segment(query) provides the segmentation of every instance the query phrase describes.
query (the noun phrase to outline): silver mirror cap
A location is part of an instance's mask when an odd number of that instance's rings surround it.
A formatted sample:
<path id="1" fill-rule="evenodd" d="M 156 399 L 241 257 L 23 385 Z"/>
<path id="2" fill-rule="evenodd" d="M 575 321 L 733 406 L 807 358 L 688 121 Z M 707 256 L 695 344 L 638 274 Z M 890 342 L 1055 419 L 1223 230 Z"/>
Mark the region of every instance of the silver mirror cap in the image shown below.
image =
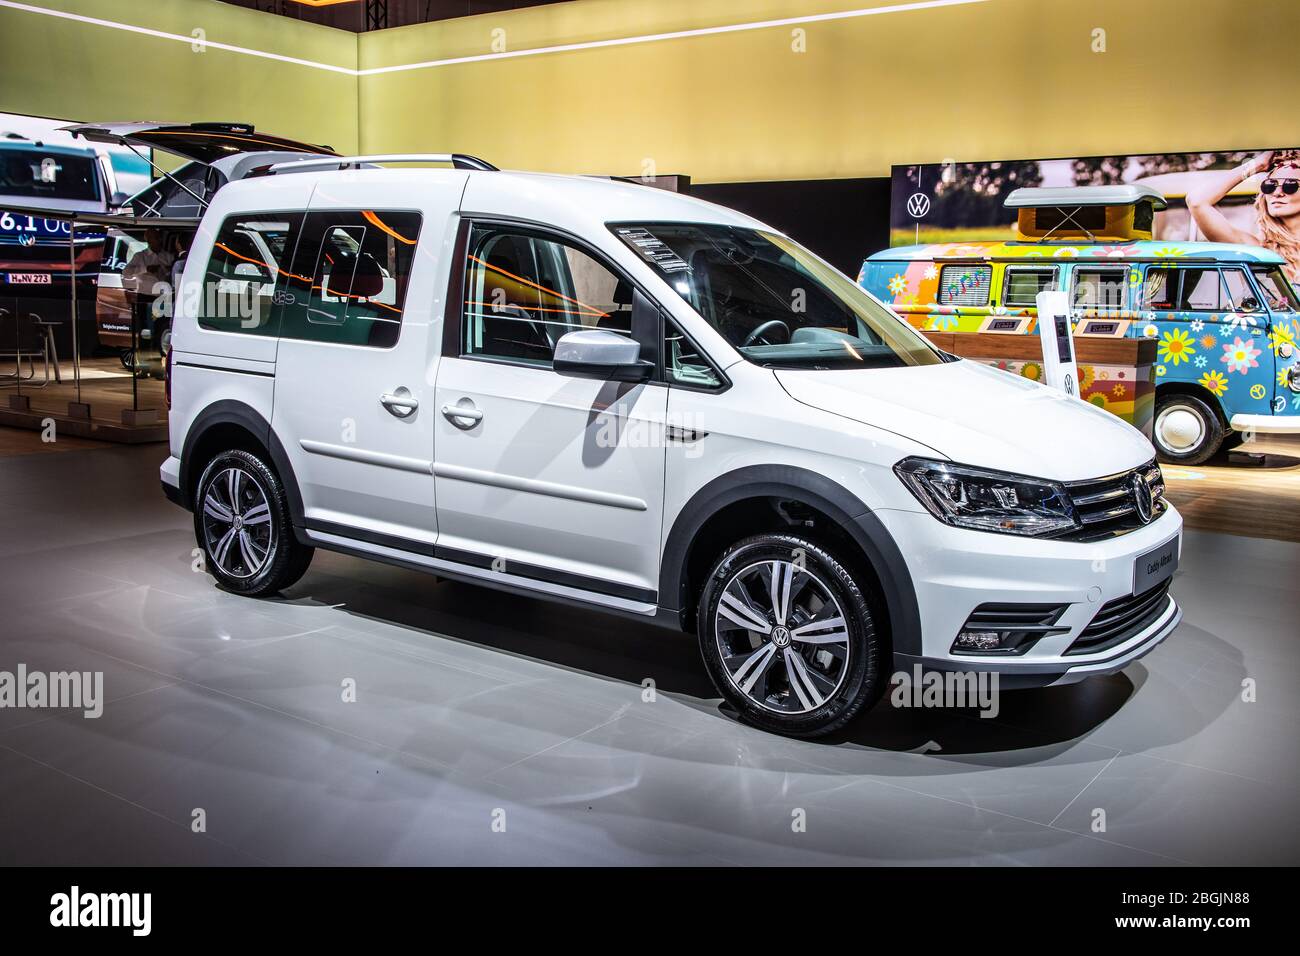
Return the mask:
<path id="1" fill-rule="evenodd" d="M 620 380 L 639 380 L 645 378 L 652 369 L 651 364 L 640 361 L 640 344 L 627 336 L 608 329 L 585 329 L 565 333 L 556 344 L 553 360 L 554 370 L 562 374 Z"/>

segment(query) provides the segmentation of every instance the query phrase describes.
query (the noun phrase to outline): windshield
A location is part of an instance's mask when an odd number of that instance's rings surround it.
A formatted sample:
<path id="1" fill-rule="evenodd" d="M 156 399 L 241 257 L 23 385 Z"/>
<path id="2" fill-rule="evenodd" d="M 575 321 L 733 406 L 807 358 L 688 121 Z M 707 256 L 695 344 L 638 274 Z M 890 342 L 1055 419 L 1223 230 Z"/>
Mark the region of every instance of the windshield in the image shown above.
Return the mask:
<path id="1" fill-rule="evenodd" d="M 1280 267 L 1254 268 L 1253 273 L 1266 299 L 1270 310 L 1276 312 L 1287 312 L 1294 311 L 1300 306 L 1296 294 L 1285 277 Z"/>
<path id="2" fill-rule="evenodd" d="M 939 364 L 943 358 L 918 333 L 848 279 L 792 241 L 777 234 L 729 226 L 687 223 L 611 224 L 613 232 L 662 275 L 670 286 L 749 361 L 766 367 L 817 369 L 874 368 Z"/>
<path id="3" fill-rule="evenodd" d="M 77 155 L 26 149 L 0 149 L 0 193 L 6 196 L 38 199 L 99 200 L 96 160 L 92 154 Z"/>

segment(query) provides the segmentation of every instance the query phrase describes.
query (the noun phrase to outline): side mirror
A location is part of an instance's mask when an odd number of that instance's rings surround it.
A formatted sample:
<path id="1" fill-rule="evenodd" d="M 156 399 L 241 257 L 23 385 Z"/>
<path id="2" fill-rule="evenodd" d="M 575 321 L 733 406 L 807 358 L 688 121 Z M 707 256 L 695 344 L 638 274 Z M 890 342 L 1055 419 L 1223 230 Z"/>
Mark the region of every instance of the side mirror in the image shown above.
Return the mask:
<path id="1" fill-rule="evenodd" d="M 654 364 L 640 360 L 640 344 L 629 337 L 607 329 L 586 329 L 566 333 L 557 342 L 554 353 L 553 368 L 557 373 L 570 376 L 629 382 L 639 382 L 649 378 Z"/>

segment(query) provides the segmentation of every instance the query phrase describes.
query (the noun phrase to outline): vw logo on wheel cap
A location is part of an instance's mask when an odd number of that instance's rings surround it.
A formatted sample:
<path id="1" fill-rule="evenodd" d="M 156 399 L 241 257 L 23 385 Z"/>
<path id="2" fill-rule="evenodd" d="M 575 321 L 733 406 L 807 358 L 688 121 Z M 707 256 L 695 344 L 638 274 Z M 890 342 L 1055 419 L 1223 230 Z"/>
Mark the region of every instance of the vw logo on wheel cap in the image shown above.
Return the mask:
<path id="1" fill-rule="evenodd" d="M 1137 515 L 1143 524 L 1149 523 L 1153 518 L 1155 502 L 1151 489 L 1144 476 L 1141 472 L 1135 472 L 1130 479 L 1131 488 Z"/>

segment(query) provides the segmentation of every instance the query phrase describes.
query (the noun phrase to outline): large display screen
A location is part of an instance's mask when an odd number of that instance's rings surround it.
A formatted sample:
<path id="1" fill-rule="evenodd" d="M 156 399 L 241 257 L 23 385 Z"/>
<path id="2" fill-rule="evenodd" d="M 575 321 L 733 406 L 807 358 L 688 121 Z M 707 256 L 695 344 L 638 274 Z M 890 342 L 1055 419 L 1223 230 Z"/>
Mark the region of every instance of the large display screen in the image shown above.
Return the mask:
<path id="1" fill-rule="evenodd" d="M 1300 147 L 1260 150 L 1103 156 L 1043 160 L 1030 159 L 893 166 L 891 196 L 891 245 L 1012 239 L 1015 214 L 1002 203 L 1015 188 L 1135 184 L 1148 185 L 1165 195 L 1170 207 L 1156 214 L 1153 238 L 1174 241 L 1204 240 L 1268 246 L 1285 258 L 1292 281 L 1300 280 Z"/>

